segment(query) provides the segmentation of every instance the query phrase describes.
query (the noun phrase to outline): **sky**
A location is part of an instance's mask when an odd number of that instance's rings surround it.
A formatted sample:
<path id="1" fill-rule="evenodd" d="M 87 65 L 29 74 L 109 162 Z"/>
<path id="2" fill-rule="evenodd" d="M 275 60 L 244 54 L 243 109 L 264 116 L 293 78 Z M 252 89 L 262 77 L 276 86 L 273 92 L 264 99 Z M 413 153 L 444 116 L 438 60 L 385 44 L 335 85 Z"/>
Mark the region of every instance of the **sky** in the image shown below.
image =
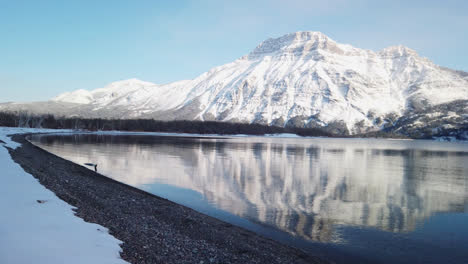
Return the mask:
<path id="1" fill-rule="evenodd" d="M 455 69 L 468 71 L 468 0 L 394 0 L 390 1 L 370 0 L 239 0 L 235 1 L 203 0 L 156 1 L 152 0 L 71 1 L 31 0 L 0 0 L 0 102 L 47 100 L 63 92 L 84 89 L 90 90 L 102 87 L 113 81 L 135 78 L 159 84 L 194 78 L 213 67 L 230 62 L 248 53 L 264 40 L 297 31 L 320 31 L 338 42 L 376 51 L 386 47 L 400 44 L 410 47 L 437 64 Z"/>

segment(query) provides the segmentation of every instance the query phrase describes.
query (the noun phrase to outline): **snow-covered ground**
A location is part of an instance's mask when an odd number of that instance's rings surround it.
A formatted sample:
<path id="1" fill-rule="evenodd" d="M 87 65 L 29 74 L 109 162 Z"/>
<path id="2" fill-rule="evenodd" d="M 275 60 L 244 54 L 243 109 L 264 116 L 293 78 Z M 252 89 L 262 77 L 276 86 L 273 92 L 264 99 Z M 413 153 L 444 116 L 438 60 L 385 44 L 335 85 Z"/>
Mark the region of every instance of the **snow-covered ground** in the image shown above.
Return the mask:
<path id="1" fill-rule="evenodd" d="M 32 176 L 24 171 L 19 165 L 14 162 L 5 147 L 15 148 L 20 145 L 12 141 L 7 135 L 11 134 L 33 132 L 57 132 L 57 130 L 10 128 L 0 127 L 0 139 L 4 142 L 0 148 L 0 263 L 16 264 L 43 263 L 51 264 L 56 263 L 110 263 L 114 264 L 128 263 L 121 259 L 119 253 L 121 249 L 119 245 L 121 242 L 109 234 L 106 228 L 96 224 L 87 223 L 75 216 L 70 205 L 59 199 L 55 194 L 44 187 Z"/>

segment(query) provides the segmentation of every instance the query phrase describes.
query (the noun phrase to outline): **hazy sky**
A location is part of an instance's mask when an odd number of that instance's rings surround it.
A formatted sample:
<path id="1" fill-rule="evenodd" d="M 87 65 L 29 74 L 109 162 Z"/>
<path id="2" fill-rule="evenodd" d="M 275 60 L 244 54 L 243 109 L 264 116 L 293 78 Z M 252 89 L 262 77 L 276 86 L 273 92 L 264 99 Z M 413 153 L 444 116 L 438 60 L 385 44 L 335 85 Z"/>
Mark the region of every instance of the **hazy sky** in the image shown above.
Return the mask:
<path id="1" fill-rule="evenodd" d="M 309 30 L 322 32 L 338 42 L 351 44 L 357 47 L 378 50 L 388 46 L 402 44 L 414 49 L 420 54 L 443 66 L 468 71 L 468 1 L 444 0 L 408 0 L 404 1 L 352 0 L 283 0 L 183 1 L 129 0 L 95 1 L 0 0 L 0 102 L 45 100 L 65 91 L 99 88 L 113 81 L 131 78 L 136 78 L 157 83 L 165 83 L 185 79 L 191 79 L 215 66 L 230 62 L 246 54 L 262 41 L 270 37 L 277 37 L 290 32 Z"/>

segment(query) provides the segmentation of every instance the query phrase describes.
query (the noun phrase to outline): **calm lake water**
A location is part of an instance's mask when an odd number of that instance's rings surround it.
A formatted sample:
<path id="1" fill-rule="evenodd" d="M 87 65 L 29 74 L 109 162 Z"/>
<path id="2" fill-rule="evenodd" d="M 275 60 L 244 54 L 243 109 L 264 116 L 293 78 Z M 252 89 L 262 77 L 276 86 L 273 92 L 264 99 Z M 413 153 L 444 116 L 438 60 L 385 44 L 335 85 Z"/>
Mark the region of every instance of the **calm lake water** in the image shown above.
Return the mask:
<path id="1" fill-rule="evenodd" d="M 468 263 L 468 143 L 364 139 L 267 138 L 263 137 L 221 138 L 171 137 L 139 135 L 85 135 L 35 135 L 30 139 L 37 145 L 57 155 L 80 164 L 89 162 L 98 163 L 98 171 L 102 174 L 213 216 L 340 263 Z"/>

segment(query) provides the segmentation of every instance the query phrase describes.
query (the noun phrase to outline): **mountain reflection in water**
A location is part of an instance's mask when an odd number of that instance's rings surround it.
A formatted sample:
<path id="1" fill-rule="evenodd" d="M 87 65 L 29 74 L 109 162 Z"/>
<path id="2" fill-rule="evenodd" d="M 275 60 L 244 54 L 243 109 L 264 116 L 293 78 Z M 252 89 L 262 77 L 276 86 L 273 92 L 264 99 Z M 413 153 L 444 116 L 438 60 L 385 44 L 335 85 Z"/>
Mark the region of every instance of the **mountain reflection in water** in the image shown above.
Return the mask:
<path id="1" fill-rule="evenodd" d="M 117 180 L 143 189 L 154 183 L 162 183 L 197 191 L 216 207 L 247 219 L 269 225 L 307 239 L 328 242 L 342 238 L 334 230 L 335 225 L 349 225 L 371 227 L 393 232 L 406 232 L 414 230 L 417 224 L 437 212 L 466 212 L 468 192 L 468 153 L 459 149 L 439 150 L 421 149 L 417 142 L 381 141 L 377 146 L 373 140 L 315 140 L 248 138 L 222 139 L 131 136 L 75 135 L 73 136 L 37 137 L 42 147 L 80 164 L 91 161 L 99 164 L 100 172 Z M 432 144 L 437 146 L 437 142 L 423 142 Z"/>
<path id="2" fill-rule="evenodd" d="M 309 241 L 327 242 L 335 245 L 348 243 L 349 251 L 363 251 L 362 255 L 371 259 L 386 262 L 413 263 L 427 253 L 427 259 L 436 264 L 445 254 L 468 260 L 467 255 L 460 250 L 468 235 L 467 225 L 461 225 L 460 236 L 454 237 L 449 225 L 438 225 L 434 230 L 443 230 L 434 238 L 433 230 L 413 232 L 438 213 L 468 213 L 468 143 L 455 144 L 426 141 L 414 141 L 363 139 L 299 139 L 252 137 L 240 138 L 210 138 L 143 136 L 139 135 L 119 136 L 86 134 L 81 135 L 45 136 L 32 136 L 32 141 L 51 152 L 80 164 L 91 162 L 99 164 L 99 172 L 117 180 L 160 195 L 162 190 L 167 189 L 164 197 L 197 209 L 197 203 L 203 203 L 258 224 L 289 233 L 293 237 Z M 348 228 L 382 230 L 378 233 L 344 233 Z M 406 250 L 401 245 L 415 243 L 414 259 L 408 258 Z M 196 200 L 188 193 L 194 191 L 203 198 Z M 399 234 L 399 238 L 389 237 L 384 233 Z M 430 251 L 443 249 L 449 253 L 433 252 L 431 256 Z M 179 187 L 170 191 L 167 186 Z M 414 233 L 416 237 L 404 237 Z M 210 210 L 201 211 L 210 214 Z"/>

